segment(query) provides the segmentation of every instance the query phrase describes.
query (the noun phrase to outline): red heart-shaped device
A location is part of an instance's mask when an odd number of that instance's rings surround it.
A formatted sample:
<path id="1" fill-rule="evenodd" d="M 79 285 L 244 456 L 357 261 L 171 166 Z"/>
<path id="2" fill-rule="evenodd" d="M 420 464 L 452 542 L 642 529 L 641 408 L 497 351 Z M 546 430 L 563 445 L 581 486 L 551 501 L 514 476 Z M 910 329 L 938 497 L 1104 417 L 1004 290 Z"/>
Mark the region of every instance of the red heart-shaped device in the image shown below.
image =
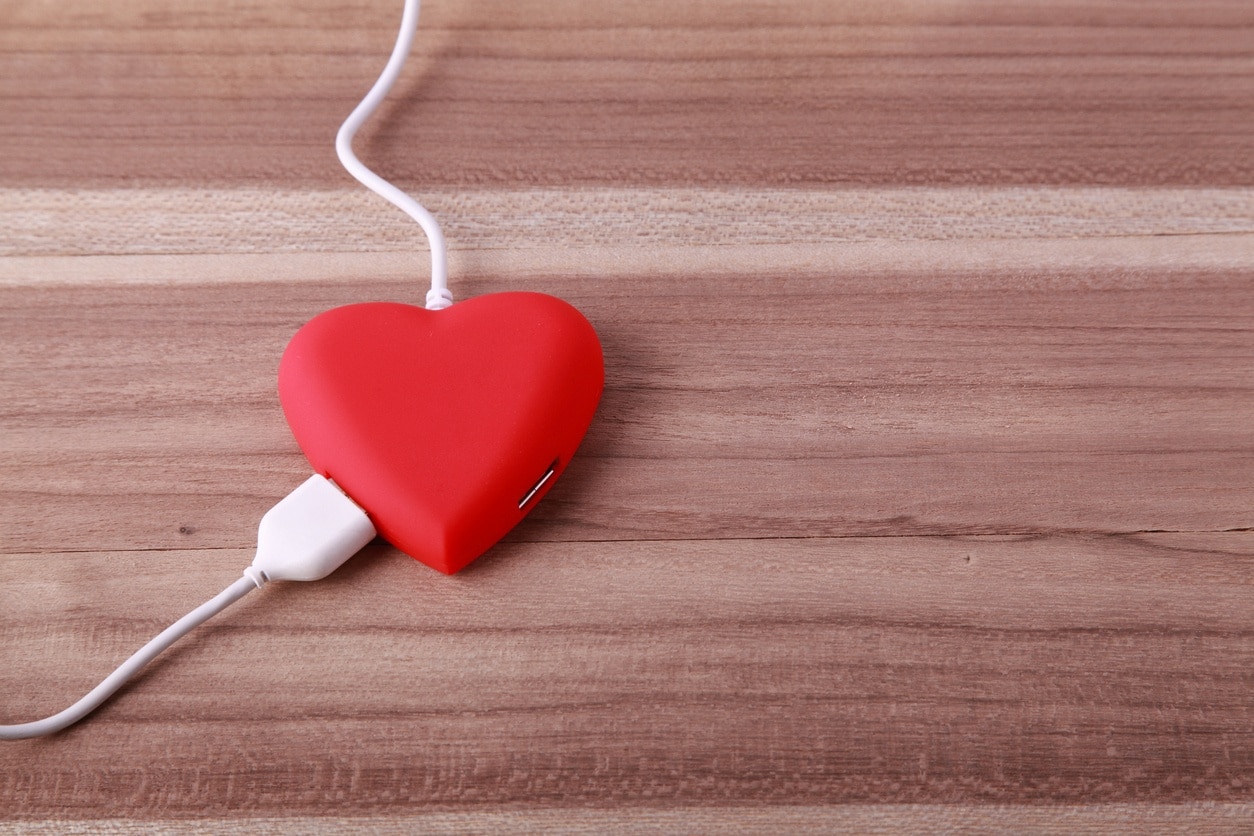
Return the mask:
<path id="1" fill-rule="evenodd" d="M 488 549 L 524 517 L 562 472 L 589 427 L 604 385 L 602 350 L 593 328 L 576 309 L 559 299 L 539 293 L 509 292 L 470 298 L 438 312 L 396 303 L 355 304 L 320 313 L 296 333 L 284 353 L 279 370 L 279 398 L 292 431 L 316 471 L 338 483 L 368 513 L 380 534 L 401 550 L 444 573 L 455 573 Z"/>

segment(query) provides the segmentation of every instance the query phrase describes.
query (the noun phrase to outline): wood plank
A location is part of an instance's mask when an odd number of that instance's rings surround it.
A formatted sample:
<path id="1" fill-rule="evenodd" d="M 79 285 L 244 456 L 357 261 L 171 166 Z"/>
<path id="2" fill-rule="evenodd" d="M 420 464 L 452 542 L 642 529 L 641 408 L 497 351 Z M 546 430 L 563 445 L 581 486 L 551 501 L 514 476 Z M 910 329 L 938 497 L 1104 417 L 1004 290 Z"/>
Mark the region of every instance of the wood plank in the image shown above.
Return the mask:
<path id="1" fill-rule="evenodd" d="M 605 282 L 576 276 L 532 285 L 576 302 L 602 333 L 609 378 L 599 417 L 566 479 L 516 536 L 528 540 L 1030 533 L 1061 531 L 1223 530 L 1249 527 L 1254 498 L 1254 334 L 1254 283 L 1240 271 L 1129 278 L 1122 285 L 1093 287 L 1086 272 L 1048 275 L 1039 284 L 1009 280 L 996 287 L 898 279 L 891 276 L 819 279 L 768 276 L 677 287 L 668 281 Z M 254 520 L 307 471 L 281 417 L 273 385 L 282 345 L 303 321 L 335 303 L 413 296 L 409 282 L 2 288 L 3 341 L 0 544 L 5 551 L 248 546 Z M 482 292 L 496 287 L 487 277 L 471 286 Z"/>
<path id="2" fill-rule="evenodd" d="M 458 2 L 426 2 L 419 52 L 383 119 L 362 132 L 372 161 L 409 184 L 452 186 L 699 183 L 904 185 L 1035 184 L 1254 185 L 1254 116 L 1248 106 L 1253 12 L 1243 0 L 1214 0 L 1205 4 L 1052 2 L 1032 4 L 895 2 L 874 4 L 809 2 L 636 4 Z M 70 4 L 9 4 L 0 14 L 0 106 L 7 117 L 0 125 L 0 180 L 9 185 L 66 187 L 185 183 L 322 185 L 341 182 L 329 138 L 376 74 L 392 42 L 397 13 L 392 4 L 262 4 L 173 11 L 160 0 L 98 6 L 81 0 Z"/>
<path id="3" fill-rule="evenodd" d="M 944 242 L 960 242 L 963 247 L 932 248 L 930 256 L 952 270 L 963 253 L 987 259 L 1030 242 L 1053 244 L 1046 263 L 1060 267 L 1092 254 L 1095 242 L 1120 245 L 1107 259 L 1131 268 L 1147 263 L 1162 268 L 1169 252 L 1199 267 L 1226 254 L 1229 266 L 1254 267 L 1254 188 L 1110 188 L 1016 187 L 840 189 L 659 188 L 424 190 L 420 198 L 440 219 L 460 275 L 477 272 L 516 273 L 520 266 L 499 260 L 571 254 L 559 273 L 581 269 L 616 274 L 693 271 L 693 252 L 721 253 L 726 257 L 710 266 L 722 273 L 761 270 L 763 254 L 793 271 L 807 269 L 799 253 L 812 259 L 807 272 L 855 263 L 866 245 L 892 243 L 895 251 L 879 266 L 912 269 L 910 254 Z M 424 273 L 426 243 L 412 221 L 363 189 L 307 190 L 258 188 L 150 188 L 146 189 L 0 189 L 0 256 L 258 254 L 285 253 L 299 260 L 311 252 L 414 253 L 410 274 Z M 34 282 L 55 265 L 45 261 L 19 278 Z M 151 262 L 137 262 L 133 281 L 152 271 Z M 296 272 L 271 259 L 269 275 Z M 327 264 L 316 259 L 307 269 L 326 275 Z M 10 271 L 0 262 L 0 281 Z"/>
<path id="4" fill-rule="evenodd" d="M 528 833 L 594 833 L 610 831 L 636 833 L 724 833 L 745 834 L 789 832 L 934 833 L 938 831 L 997 832 L 1011 828 L 1023 834 L 1075 833 L 1136 834 L 1168 834 L 1186 831 L 1220 835 L 1247 833 L 1254 815 L 1251 804 L 1180 803 L 1176 804 L 982 805 L 944 804 L 862 804 L 843 806 L 724 807 L 644 808 L 611 810 L 558 808 L 478 812 L 435 811 L 408 815 L 376 815 L 353 817 L 236 817 L 190 821 L 175 819 L 141 820 L 115 819 L 80 821 L 57 820 L 52 823 L 61 834 L 115 834 L 178 833 L 265 834 L 302 833 L 322 829 L 348 834 L 379 834 L 495 832 Z M 46 824 L 0 823 L 0 832 L 16 834 L 46 833 Z"/>
<path id="5" fill-rule="evenodd" d="M 86 725 L 51 741 L 18 742 L 1 749 L 0 792 L 25 816 L 89 817 L 124 800 L 131 816 L 209 814 L 244 808 L 256 815 L 315 815 L 334 799 L 337 814 L 587 803 L 714 805 L 829 804 L 834 802 L 1247 800 L 1252 759 L 1247 697 L 1251 688 L 1254 534 L 1243 533 L 1029 538 L 889 538 L 736 542 L 510 545 L 455 578 L 444 578 L 386 549 L 374 549 L 322 584 L 268 587 L 187 640 Z M 231 578 L 247 550 L 11 555 L 1 565 L 5 656 L 23 649 L 24 665 L 0 673 L 8 711 L 22 716 L 53 710 L 146 636 Z M 122 589 L 133 604 L 116 608 Z M 246 777 L 228 768 L 246 761 Z"/>

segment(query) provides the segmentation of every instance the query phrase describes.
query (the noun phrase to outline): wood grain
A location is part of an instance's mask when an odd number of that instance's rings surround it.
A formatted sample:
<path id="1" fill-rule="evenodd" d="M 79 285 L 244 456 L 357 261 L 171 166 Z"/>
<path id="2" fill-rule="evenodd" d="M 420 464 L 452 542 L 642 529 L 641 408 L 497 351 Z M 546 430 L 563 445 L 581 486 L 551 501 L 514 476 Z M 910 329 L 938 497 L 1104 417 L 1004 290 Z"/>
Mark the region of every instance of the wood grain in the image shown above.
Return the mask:
<path id="1" fill-rule="evenodd" d="M 1254 500 L 1249 422 L 1254 415 L 1250 277 L 1220 272 L 1118 279 L 1090 287 L 1093 275 L 1042 274 L 1039 287 L 993 285 L 974 277 L 738 278 L 709 277 L 717 293 L 636 278 L 629 293 L 653 303 L 624 305 L 621 284 L 591 275 L 532 283 L 579 304 L 599 330 L 605 347 L 609 383 L 599 417 L 566 479 L 579 489 L 555 493 L 515 535 L 527 539 L 594 540 L 1173 530 L 1228 530 L 1248 527 Z M 0 288 L 4 331 L 14 342 L 0 396 L 15 457 L 0 467 L 8 495 L 0 527 L 8 550 L 164 547 L 178 531 L 180 546 L 246 546 L 236 519 L 255 519 L 304 467 L 274 398 L 275 373 L 284 342 L 301 323 L 336 302 L 415 296 L 412 282 Z M 42 512 L 50 494 L 79 507 L 68 523 Z M 104 464 L 110 477 L 94 489 L 87 478 Z M 110 521 L 90 510 L 112 495 Z M 483 278 L 475 293 L 509 287 Z"/>
<path id="2" fill-rule="evenodd" d="M 379 121 L 362 132 L 371 159 L 406 183 L 426 186 L 721 183 L 967 184 L 1254 185 L 1249 85 L 1254 11 L 1244 0 L 1007 4 L 989 1 L 783 2 L 613 3 L 466 0 L 429 3 L 424 10 L 422 52 Z M 98 185 L 279 182 L 309 185 L 343 181 L 327 140 L 376 74 L 395 36 L 396 4 L 219 4 L 193 10 L 161 0 L 135 0 L 103 7 L 89 0 L 10 6 L 0 37 L 6 55 L 0 90 L 6 107 L 0 177 L 7 184 L 79 188 Z"/>
<path id="3" fill-rule="evenodd" d="M 796 254 L 805 253 L 823 275 L 857 262 L 857 250 L 886 242 L 917 250 L 930 243 L 961 242 L 963 248 L 946 254 L 944 266 L 952 271 L 957 253 L 995 243 L 1000 255 L 1026 241 L 1067 240 L 1048 260 L 1048 266 L 1066 266 L 1095 241 L 1135 237 L 1139 248 L 1157 246 L 1148 263 L 1163 268 L 1163 245 L 1173 247 L 1193 267 L 1228 253 L 1227 265 L 1242 266 L 1254 231 L 1254 188 L 923 187 L 786 189 L 696 186 L 682 189 L 577 187 L 423 191 L 423 200 L 441 219 L 455 258 L 482 258 L 484 254 L 516 254 L 507 274 L 526 268 L 524 260 L 556 252 L 572 254 L 557 272 L 594 269 L 600 274 L 678 273 L 692 268 L 692 251 L 723 253 L 718 272 L 750 273 L 754 252 L 766 252 L 793 271 L 801 267 Z M 380 199 L 358 187 L 348 189 L 204 188 L 193 193 L 176 188 L 116 189 L 0 189 L 0 219 L 6 230 L 0 253 L 7 256 L 218 254 L 339 252 L 411 252 L 425 245 L 419 229 L 402 213 L 380 213 Z M 1133 267 L 1147 258 L 1122 246 L 1118 264 Z M 156 280 L 151 268 L 140 264 L 130 280 Z M 20 277 L 23 283 L 46 278 L 47 264 Z M 589 259 L 608 249 L 615 257 L 597 265 Z M 883 267 L 903 267 L 900 249 Z M 77 281 L 101 281 L 100 274 L 83 273 Z M 415 256 L 410 276 L 426 267 Z M 358 267 L 375 276 L 377 263 Z M 479 272 L 473 261 L 462 272 Z M 317 260 L 308 269 L 327 269 Z"/>
<path id="4" fill-rule="evenodd" d="M 91 720 L 59 736 L 0 747 L 0 831 L 691 832 L 1250 832 L 1254 817 L 1254 99 L 1254 17 L 1247 3 L 559 3 L 431 0 L 403 87 L 358 142 L 362 156 L 422 195 L 446 225 L 458 298 L 519 287 L 559 294 L 588 314 L 604 341 L 608 386 L 596 423 L 561 483 L 500 547 L 451 579 L 378 544 L 322 584 L 267 587 L 169 651 Z M 231 581 L 250 557 L 257 518 L 308 473 L 276 403 L 274 376 L 285 340 L 314 313 L 367 298 L 419 301 L 427 256 L 415 229 L 337 170 L 328 138 L 382 63 L 396 23 L 389 4 L 227 4 L 193 10 L 154 0 L 9 5 L 0 17 L 0 605 L 0 723 L 59 711 L 156 631 Z"/>
<path id="5" fill-rule="evenodd" d="M 28 745 L 21 780 L 10 779 L 5 794 L 34 809 L 96 809 L 121 793 L 139 808 L 317 814 L 333 799 L 338 814 L 458 804 L 754 804 L 856 801 L 1087 800 L 1230 800 L 1244 798 L 1250 760 L 1242 748 L 1250 683 L 1249 610 L 1250 534 L 1032 538 L 854 538 L 740 542 L 511 545 L 450 581 L 380 548 L 321 585 L 269 591 L 167 657 L 95 720 L 63 736 L 76 752 L 69 775 L 59 740 Z M 25 671 L 47 690 L 13 700 L 22 715 L 52 710 L 62 693 L 82 690 L 116 655 L 177 613 L 249 556 L 242 550 L 13 556 L 6 563 L 4 583 L 22 642 L 39 646 L 42 661 Z M 133 585 L 130 566 L 141 567 L 151 604 L 138 615 L 108 606 Z M 160 741 L 156 761 L 125 768 L 116 753 L 133 739 Z M 247 780 L 233 781 L 233 766 L 247 765 Z"/>

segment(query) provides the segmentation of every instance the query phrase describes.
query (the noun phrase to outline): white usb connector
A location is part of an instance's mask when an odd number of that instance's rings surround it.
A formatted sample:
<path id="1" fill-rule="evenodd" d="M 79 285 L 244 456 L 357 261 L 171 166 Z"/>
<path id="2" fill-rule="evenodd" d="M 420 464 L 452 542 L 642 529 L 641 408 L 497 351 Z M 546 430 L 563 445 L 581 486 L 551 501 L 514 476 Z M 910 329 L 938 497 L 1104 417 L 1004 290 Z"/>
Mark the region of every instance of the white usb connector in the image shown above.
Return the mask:
<path id="1" fill-rule="evenodd" d="M 314 475 L 267 512 L 260 523 L 256 558 L 240 578 L 212 599 L 186 615 L 142 647 L 88 694 L 64 711 L 42 720 L 16 725 L 0 725 L 0 740 L 36 737 L 55 733 L 82 719 L 98 707 L 149 662 L 180 638 L 248 593 L 270 581 L 283 580 L 310 581 L 326 577 L 373 539 L 377 532 L 365 512 L 325 477 Z"/>
<path id="2" fill-rule="evenodd" d="M 252 565 L 243 573 L 259 587 L 271 580 L 311 581 L 324 578 L 340 566 L 376 536 L 376 530 L 364 511 L 329 480 L 315 474 L 267 512 L 259 524 L 257 553 Z"/>

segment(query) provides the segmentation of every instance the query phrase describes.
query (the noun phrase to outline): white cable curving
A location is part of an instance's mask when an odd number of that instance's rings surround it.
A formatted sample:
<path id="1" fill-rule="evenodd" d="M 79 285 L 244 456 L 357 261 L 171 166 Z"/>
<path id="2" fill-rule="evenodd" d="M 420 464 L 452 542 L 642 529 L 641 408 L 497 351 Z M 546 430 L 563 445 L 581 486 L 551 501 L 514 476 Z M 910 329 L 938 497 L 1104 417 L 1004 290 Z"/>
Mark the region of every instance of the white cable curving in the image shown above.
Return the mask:
<path id="1" fill-rule="evenodd" d="M 67 709 L 41 720 L 15 725 L 0 725 L 0 740 L 15 740 L 47 735 L 61 730 L 77 722 L 92 712 L 154 658 L 189 632 L 229 606 L 258 586 L 249 577 L 241 577 L 216 596 L 193 610 L 156 636 L 135 653 L 91 691 Z"/>
<path id="2" fill-rule="evenodd" d="M 431 287 L 426 296 L 426 308 L 433 310 L 443 309 L 452 304 L 453 298 L 447 287 L 447 263 L 446 246 L 439 224 L 431 213 L 411 197 L 364 165 L 357 157 L 352 148 L 352 141 L 359 128 L 374 112 L 387 94 L 401 71 L 411 49 L 418 22 L 420 0 L 405 0 L 400 30 L 393 52 L 377 81 L 340 127 L 336 139 L 336 150 L 342 164 L 349 173 L 365 186 L 398 207 L 416 221 L 427 235 L 431 253 Z"/>
<path id="3" fill-rule="evenodd" d="M 130 657 L 86 695 L 62 712 L 35 722 L 0 726 L 0 740 L 15 740 L 48 735 L 64 729 L 90 714 L 147 664 L 182 637 L 253 590 L 272 580 L 317 580 L 329 574 L 373 538 L 377 534 L 367 515 L 326 478 L 315 475 L 262 517 L 257 557 L 241 578 L 161 632 Z M 447 288 L 447 255 L 443 235 L 435 218 L 415 200 L 367 168 L 352 151 L 352 141 L 359 127 L 371 116 L 390 89 L 405 63 L 417 28 L 419 0 L 406 0 L 396 45 L 379 79 L 340 127 L 335 142 L 340 162 L 357 180 L 411 216 L 426 231 L 431 251 L 431 287 L 426 296 L 426 308 L 437 311 L 452 305 L 453 297 Z"/>
<path id="4" fill-rule="evenodd" d="M 377 533 L 367 514 L 326 477 L 314 474 L 264 515 L 259 526 L 257 554 L 243 576 L 217 595 L 171 625 L 137 651 L 89 693 L 68 708 L 42 720 L 17 725 L 0 725 L 0 740 L 16 740 L 53 734 L 85 718 L 141 669 L 180 638 L 252 591 L 271 581 L 313 581 L 327 576 L 373 539 Z"/>

